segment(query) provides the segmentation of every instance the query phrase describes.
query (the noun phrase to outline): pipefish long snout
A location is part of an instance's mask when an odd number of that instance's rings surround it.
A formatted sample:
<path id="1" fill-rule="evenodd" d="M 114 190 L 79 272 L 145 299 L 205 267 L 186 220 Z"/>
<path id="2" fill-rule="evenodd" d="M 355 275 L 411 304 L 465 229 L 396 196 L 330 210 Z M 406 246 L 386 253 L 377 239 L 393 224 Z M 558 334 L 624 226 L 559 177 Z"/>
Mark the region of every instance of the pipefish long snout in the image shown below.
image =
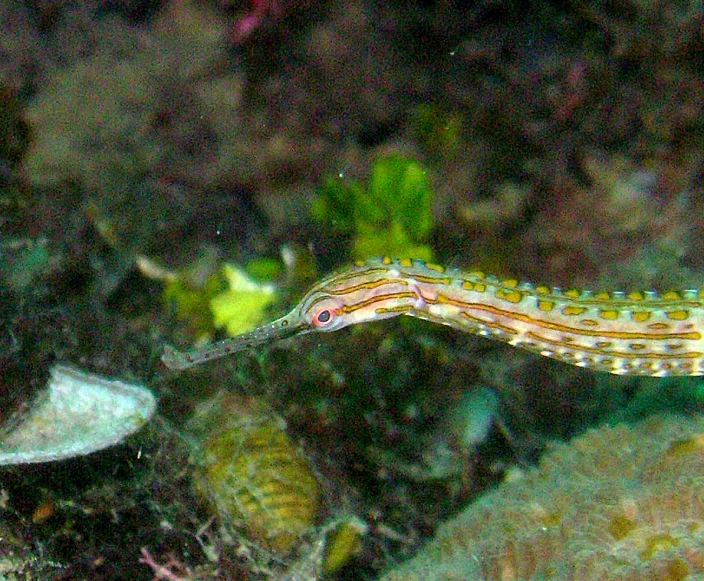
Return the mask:
<path id="1" fill-rule="evenodd" d="M 514 346 L 578 366 L 616 374 L 659 376 L 704 374 L 704 290 L 673 291 L 662 294 L 652 292 L 604 293 L 559 289 L 499 278 L 479 272 L 465 272 L 411 259 L 386 258 L 359 263 L 325 278 L 312 288 L 291 312 L 278 320 L 238 336 L 184 353 L 167 346 L 162 360 L 170 369 L 185 369 L 200 363 L 259 345 L 314 331 L 333 331 L 350 325 L 401 315 L 408 315 L 502 341 Z"/>

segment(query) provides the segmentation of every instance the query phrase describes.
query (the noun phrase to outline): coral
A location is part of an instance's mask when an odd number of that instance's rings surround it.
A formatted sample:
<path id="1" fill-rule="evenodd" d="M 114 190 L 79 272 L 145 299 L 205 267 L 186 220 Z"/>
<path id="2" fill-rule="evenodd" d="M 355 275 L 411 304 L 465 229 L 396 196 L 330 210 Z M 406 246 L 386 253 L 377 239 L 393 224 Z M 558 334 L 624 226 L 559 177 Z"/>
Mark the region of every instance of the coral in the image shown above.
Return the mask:
<path id="1" fill-rule="evenodd" d="M 55 461 L 85 455 L 115 445 L 140 428 L 151 418 L 156 407 L 156 400 L 149 390 L 140 385 L 85 372 L 77 368 L 65 365 L 55 365 L 51 370 L 51 375 L 45 394 L 19 419 L 14 429 L 0 430 L 0 465 L 8 465 Z"/>
<path id="2" fill-rule="evenodd" d="M 416 557 L 383 576 L 382 581 L 410 580 L 491 580 L 506 581 L 554 579 L 594 580 L 685 580 L 704 572 L 704 435 L 704 417 L 689 418 L 667 415 L 653 417 L 632 427 L 623 424 L 591 430 L 569 443 L 555 445 L 538 466 L 519 478 L 510 480 L 469 506 L 463 513 L 442 525 L 434 538 Z"/>
<path id="3" fill-rule="evenodd" d="M 236 75 L 209 75 L 224 56 L 224 26 L 206 9 L 187 2 L 173 2 L 149 28 L 131 26 L 116 17 L 106 17 L 91 23 L 95 33 L 94 46 L 84 48 L 86 55 L 52 69 L 29 103 L 26 114 L 34 136 L 23 160 L 23 169 L 31 185 L 39 190 L 55 192 L 71 185 L 71 205 L 75 214 L 76 198 L 95 227 L 120 254 L 120 259 L 129 263 L 137 250 L 143 250 L 159 231 L 171 224 L 184 221 L 193 208 L 178 198 L 180 183 L 201 184 L 208 181 L 207 163 L 212 160 L 221 142 L 214 138 L 214 106 L 215 92 L 220 96 L 219 113 L 225 117 L 232 111 L 223 106 L 224 92 L 231 101 L 237 101 L 241 86 Z"/>

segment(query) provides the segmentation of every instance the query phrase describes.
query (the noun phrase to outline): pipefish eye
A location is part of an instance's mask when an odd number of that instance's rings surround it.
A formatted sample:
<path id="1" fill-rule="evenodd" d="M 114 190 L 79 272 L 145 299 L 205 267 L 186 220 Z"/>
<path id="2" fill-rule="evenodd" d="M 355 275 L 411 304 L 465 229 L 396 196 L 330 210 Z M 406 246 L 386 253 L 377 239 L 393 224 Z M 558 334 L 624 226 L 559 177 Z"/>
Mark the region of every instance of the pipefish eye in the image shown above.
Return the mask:
<path id="1" fill-rule="evenodd" d="M 301 318 L 308 327 L 315 330 L 328 331 L 335 330 L 344 326 L 350 323 L 345 321 L 344 310 L 344 303 L 338 296 L 313 296 L 309 302 L 304 300 L 304 305 Z"/>
<path id="2" fill-rule="evenodd" d="M 335 317 L 335 313 L 332 309 L 328 308 L 321 308 L 313 314 L 312 320 L 312 324 L 316 327 L 324 327 L 332 323 Z"/>

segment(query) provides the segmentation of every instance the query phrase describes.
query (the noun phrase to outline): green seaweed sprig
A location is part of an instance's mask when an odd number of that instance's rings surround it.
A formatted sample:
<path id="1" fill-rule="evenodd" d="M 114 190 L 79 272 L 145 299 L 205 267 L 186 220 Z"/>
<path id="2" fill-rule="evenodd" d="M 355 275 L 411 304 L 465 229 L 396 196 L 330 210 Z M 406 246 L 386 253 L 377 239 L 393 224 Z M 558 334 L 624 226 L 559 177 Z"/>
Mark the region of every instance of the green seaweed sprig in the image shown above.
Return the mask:
<path id="1" fill-rule="evenodd" d="M 176 316 L 181 320 L 187 322 L 193 333 L 200 340 L 211 340 L 216 329 L 224 328 L 229 335 L 237 335 L 259 325 L 268 315 L 267 311 L 278 299 L 277 289 L 271 282 L 280 273 L 280 266 L 277 260 L 265 258 L 251 261 L 243 268 L 229 263 L 222 263 L 219 268 L 204 280 L 197 283 L 186 272 L 177 274 L 167 281 L 163 295 L 163 300 L 172 307 Z"/>
<path id="2" fill-rule="evenodd" d="M 374 163 L 367 183 L 336 177 L 328 178 L 320 189 L 312 207 L 312 218 L 340 233 L 350 235 L 353 239 L 351 252 L 354 259 L 362 259 L 382 255 L 391 255 L 401 257 L 414 257 L 432 261 L 433 253 L 429 240 L 433 227 L 432 203 L 433 193 L 429 182 L 426 168 L 416 160 L 397 154 L 379 157 Z"/>

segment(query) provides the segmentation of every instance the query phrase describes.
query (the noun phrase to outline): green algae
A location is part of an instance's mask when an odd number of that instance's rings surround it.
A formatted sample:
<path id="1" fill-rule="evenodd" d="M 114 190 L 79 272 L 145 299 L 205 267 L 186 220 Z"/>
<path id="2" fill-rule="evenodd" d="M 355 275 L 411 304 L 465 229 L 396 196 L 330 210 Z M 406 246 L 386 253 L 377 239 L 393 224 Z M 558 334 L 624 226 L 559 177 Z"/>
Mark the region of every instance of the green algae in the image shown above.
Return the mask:
<path id="1" fill-rule="evenodd" d="M 178 274 L 166 282 L 162 296 L 163 301 L 172 308 L 177 319 L 186 323 L 193 335 L 200 340 L 210 340 L 216 329 L 224 328 L 229 335 L 236 335 L 251 329 L 261 323 L 267 316 L 267 309 L 278 300 L 279 296 L 275 286 L 270 282 L 280 270 L 275 261 L 267 258 L 248 263 L 243 267 L 228 263 L 224 263 L 215 271 L 201 281 L 195 281 L 185 272 Z"/>
<path id="2" fill-rule="evenodd" d="M 260 283 L 247 276 L 245 272 L 237 267 L 229 264 L 223 264 L 222 271 L 228 283 L 228 288 L 214 297 L 208 303 L 213 316 L 213 320 L 216 328 L 225 328 L 228 334 L 234 336 L 247 331 L 262 323 L 266 316 L 266 310 L 278 299 L 278 294 L 274 286 L 269 283 Z"/>
<path id="3" fill-rule="evenodd" d="M 337 177 L 327 179 L 319 190 L 312 208 L 312 218 L 338 232 L 352 237 L 352 258 L 361 259 L 382 255 L 390 255 L 400 257 L 412 257 L 430 260 L 434 257 L 429 241 L 433 226 L 432 202 L 434 196 L 429 182 L 427 169 L 417 161 L 401 155 L 395 154 L 378 158 L 372 166 L 369 180 L 366 184 Z"/>

